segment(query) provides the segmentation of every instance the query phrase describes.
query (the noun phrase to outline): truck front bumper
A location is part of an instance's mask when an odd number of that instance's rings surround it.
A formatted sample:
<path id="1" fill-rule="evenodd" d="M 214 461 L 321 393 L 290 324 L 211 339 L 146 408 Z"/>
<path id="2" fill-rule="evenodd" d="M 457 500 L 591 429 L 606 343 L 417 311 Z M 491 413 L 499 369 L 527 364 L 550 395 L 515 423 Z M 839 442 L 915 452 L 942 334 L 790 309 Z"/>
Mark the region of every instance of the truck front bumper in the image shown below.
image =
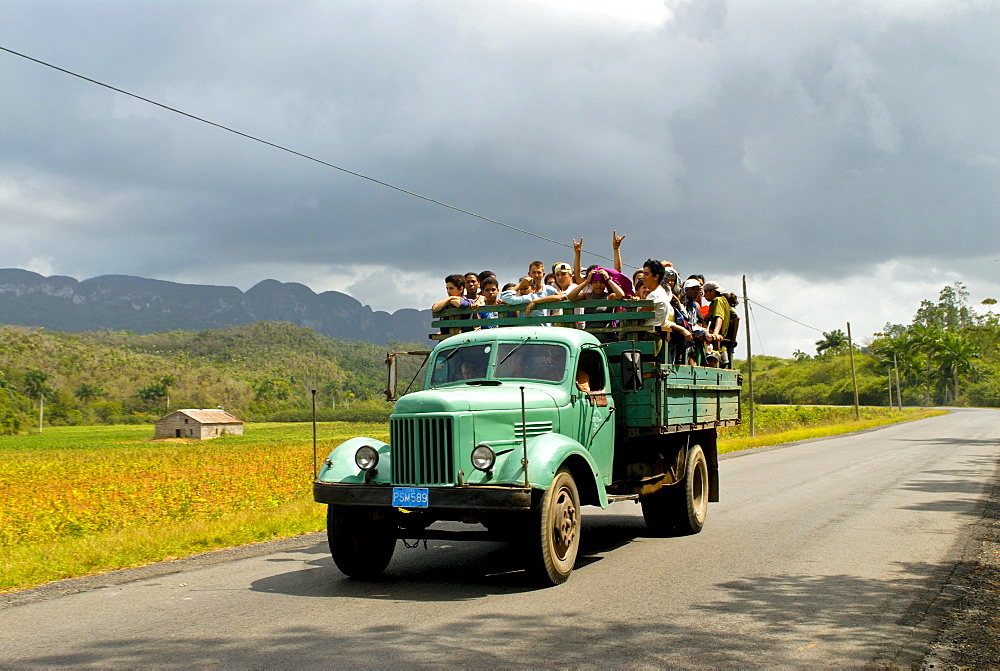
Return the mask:
<path id="1" fill-rule="evenodd" d="M 466 485 L 451 487 L 428 487 L 428 510 L 491 510 L 504 511 L 531 510 L 532 490 L 514 487 L 476 486 Z M 313 485 L 314 499 L 317 503 L 360 506 L 392 507 L 393 485 L 373 485 L 330 483 L 314 481 Z"/>

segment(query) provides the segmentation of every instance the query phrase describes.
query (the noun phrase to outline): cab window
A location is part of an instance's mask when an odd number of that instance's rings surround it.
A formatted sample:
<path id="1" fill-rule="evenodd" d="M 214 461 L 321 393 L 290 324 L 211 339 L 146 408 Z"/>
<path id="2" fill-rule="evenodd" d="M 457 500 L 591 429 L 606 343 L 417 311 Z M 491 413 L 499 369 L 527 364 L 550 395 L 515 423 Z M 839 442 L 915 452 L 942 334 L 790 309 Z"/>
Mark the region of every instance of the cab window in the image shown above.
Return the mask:
<path id="1" fill-rule="evenodd" d="M 567 353 L 566 349 L 560 345 L 539 343 L 506 343 L 498 345 L 497 362 L 494 378 L 532 379 L 544 381 L 559 382 L 564 378 Z"/>
<path id="2" fill-rule="evenodd" d="M 453 348 L 440 351 L 435 358 L 432 371 L 431 382 L 432 386 L 485 378 L 491 349 L 490 345 L 479 344 Z"/>

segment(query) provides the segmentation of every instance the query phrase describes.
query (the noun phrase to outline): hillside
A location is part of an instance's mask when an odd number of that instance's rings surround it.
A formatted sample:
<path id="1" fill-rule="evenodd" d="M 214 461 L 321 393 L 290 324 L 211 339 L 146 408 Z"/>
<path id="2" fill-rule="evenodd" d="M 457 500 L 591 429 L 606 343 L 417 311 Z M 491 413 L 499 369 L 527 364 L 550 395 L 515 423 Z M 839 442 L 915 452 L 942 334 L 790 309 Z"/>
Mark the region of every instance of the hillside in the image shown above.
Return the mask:
<path id="1" fill-rule="evenodd" d="M 216 329 L 262 321 L 283 321 L 306 327 L 331 337 L 383 344 L 389 342 L 426 342 L 430 310 L 405 309 L 392 313 L 376 311 L 343 293 L 330 291 L 317 294 L 302 284 L 264 280 L 245 292 L 235 287 L 192 285 L 120 275 L 107 275 L 81 281 L 65 276 L 47 277 L 22 269 L 0 269 L 0 321 L 5 324 L 43 327 L 55 331 L 79 332 L 109 329 L 149 333 L 165 331 Z"/>
<path id="2" fill-rule="evenodd" d="M 333 339 L 306 328 L 280 322 L 259 322 L 249 325 L 202 331 L 175 331 L 145 335 L 117 331 L 65 333 L 20 327 L 0 326 L 0 433 L 19 433 L 38 426 L 38 396 L 45 395 L 45 422 L 51 425 L 149 422 L 168 409 L 222 407 L 247 420 L 259 420 L 289 416 L 305 420 L 311 406 L 311 389 L 317 389 L 317 406 L 327 419 L 335 409 L 342 417 L 350 404 L 353 417 L 383 418 L 389 406 L 384 402 L 385 372 L 384 362 L 387 349 L 427 349 L 421 345 L 384 346 Z"/>

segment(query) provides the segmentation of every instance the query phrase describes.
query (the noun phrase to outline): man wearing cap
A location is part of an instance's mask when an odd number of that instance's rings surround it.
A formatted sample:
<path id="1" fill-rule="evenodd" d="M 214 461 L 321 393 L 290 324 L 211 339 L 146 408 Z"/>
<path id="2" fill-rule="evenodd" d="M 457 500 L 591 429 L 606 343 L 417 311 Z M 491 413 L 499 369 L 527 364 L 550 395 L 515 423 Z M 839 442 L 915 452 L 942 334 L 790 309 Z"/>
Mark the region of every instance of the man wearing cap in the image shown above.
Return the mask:
<path id="1" fill-rule="evenodd" d="M 715 341 L 720 354 L 720 363 L 726 367 L 730 362 L 731 353 L 728 346 L 723 343 L 727 333 L 732 309 L 728 300 L 724 295 L 726 291 L 716 282 L 709 281 L 704 284 L 703 289 L 706 299 L 710 301 L 708 316 L 708 330 L 711 338 Z"/>
<path id="2" fill-rule="evenodd" d="M 552 272 L 555 277 L 555 287 L 559 293 L 567 294 L 574 289 L 576 285 L 573 280 L 573 270 L 569 263 L 562 262 L 553 263 Z M 569 312 L 566 310 L 552 310 L 549 314 L 570 314 L 572 313 L 583 314 L 583 308 L 577 308 Z M 577 327 L 577 322 L 571 322 L 567 323 L 560 323 L 559 326 L 570 327 Z"/>
<path id="3" fill-rule="evenodd" d="M 683 287 L 684 295 L 682 301 L 684 308 L 685 315 L 692 328 L 696 328 L 695 333 L 696 336 L 701 336 L 705 334 L 704 321 L 700 308 L 702 293 L 702 285 L 697 279 L 689 278 L 684 282 Z"/>

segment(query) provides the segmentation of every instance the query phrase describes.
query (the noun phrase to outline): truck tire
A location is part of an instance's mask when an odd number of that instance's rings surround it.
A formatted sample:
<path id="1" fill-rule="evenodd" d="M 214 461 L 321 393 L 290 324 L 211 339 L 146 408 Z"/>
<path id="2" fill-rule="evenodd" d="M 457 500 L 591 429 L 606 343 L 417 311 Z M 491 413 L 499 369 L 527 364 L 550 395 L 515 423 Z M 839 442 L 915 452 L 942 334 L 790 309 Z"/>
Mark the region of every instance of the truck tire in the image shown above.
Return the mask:
<path id="1" fill-rule="evenodd" d="M 709 493 L 707 460 L 700 446 L 694 445 L 688 451 L 685 461 L 685 468 L 681 480 L 641 499 L 643 515 L 650 533 L 657 536 L 680 536 L 697 534 L 702 530 L 707 513 Z"/>
<path id="2" fill-rule="evenodd" d="M 350 506 L 338 506 L 330 504 L 328 508 L 327 520 L 328 540 L 332 557 L 339 570 L 349 577 L 363 579 L 371 579 L 381 574 L 389 564 L 396 545 L 396 527 L 392 522 L 378 517 L 374 510 Z"/>
<path id="3" fill-rule="evenodd" d="M 559 469 L 551 485 L 542 495 L 534 511 L 534 523 L 531 528 L 534 538 L 528 538 L 528 571 L 535 581 L 547 586 L 560 584 L 566 581 L 575 564 L 580 544 L 581 508 L 579 493 L 572 474 L 567 469 Z"/>

